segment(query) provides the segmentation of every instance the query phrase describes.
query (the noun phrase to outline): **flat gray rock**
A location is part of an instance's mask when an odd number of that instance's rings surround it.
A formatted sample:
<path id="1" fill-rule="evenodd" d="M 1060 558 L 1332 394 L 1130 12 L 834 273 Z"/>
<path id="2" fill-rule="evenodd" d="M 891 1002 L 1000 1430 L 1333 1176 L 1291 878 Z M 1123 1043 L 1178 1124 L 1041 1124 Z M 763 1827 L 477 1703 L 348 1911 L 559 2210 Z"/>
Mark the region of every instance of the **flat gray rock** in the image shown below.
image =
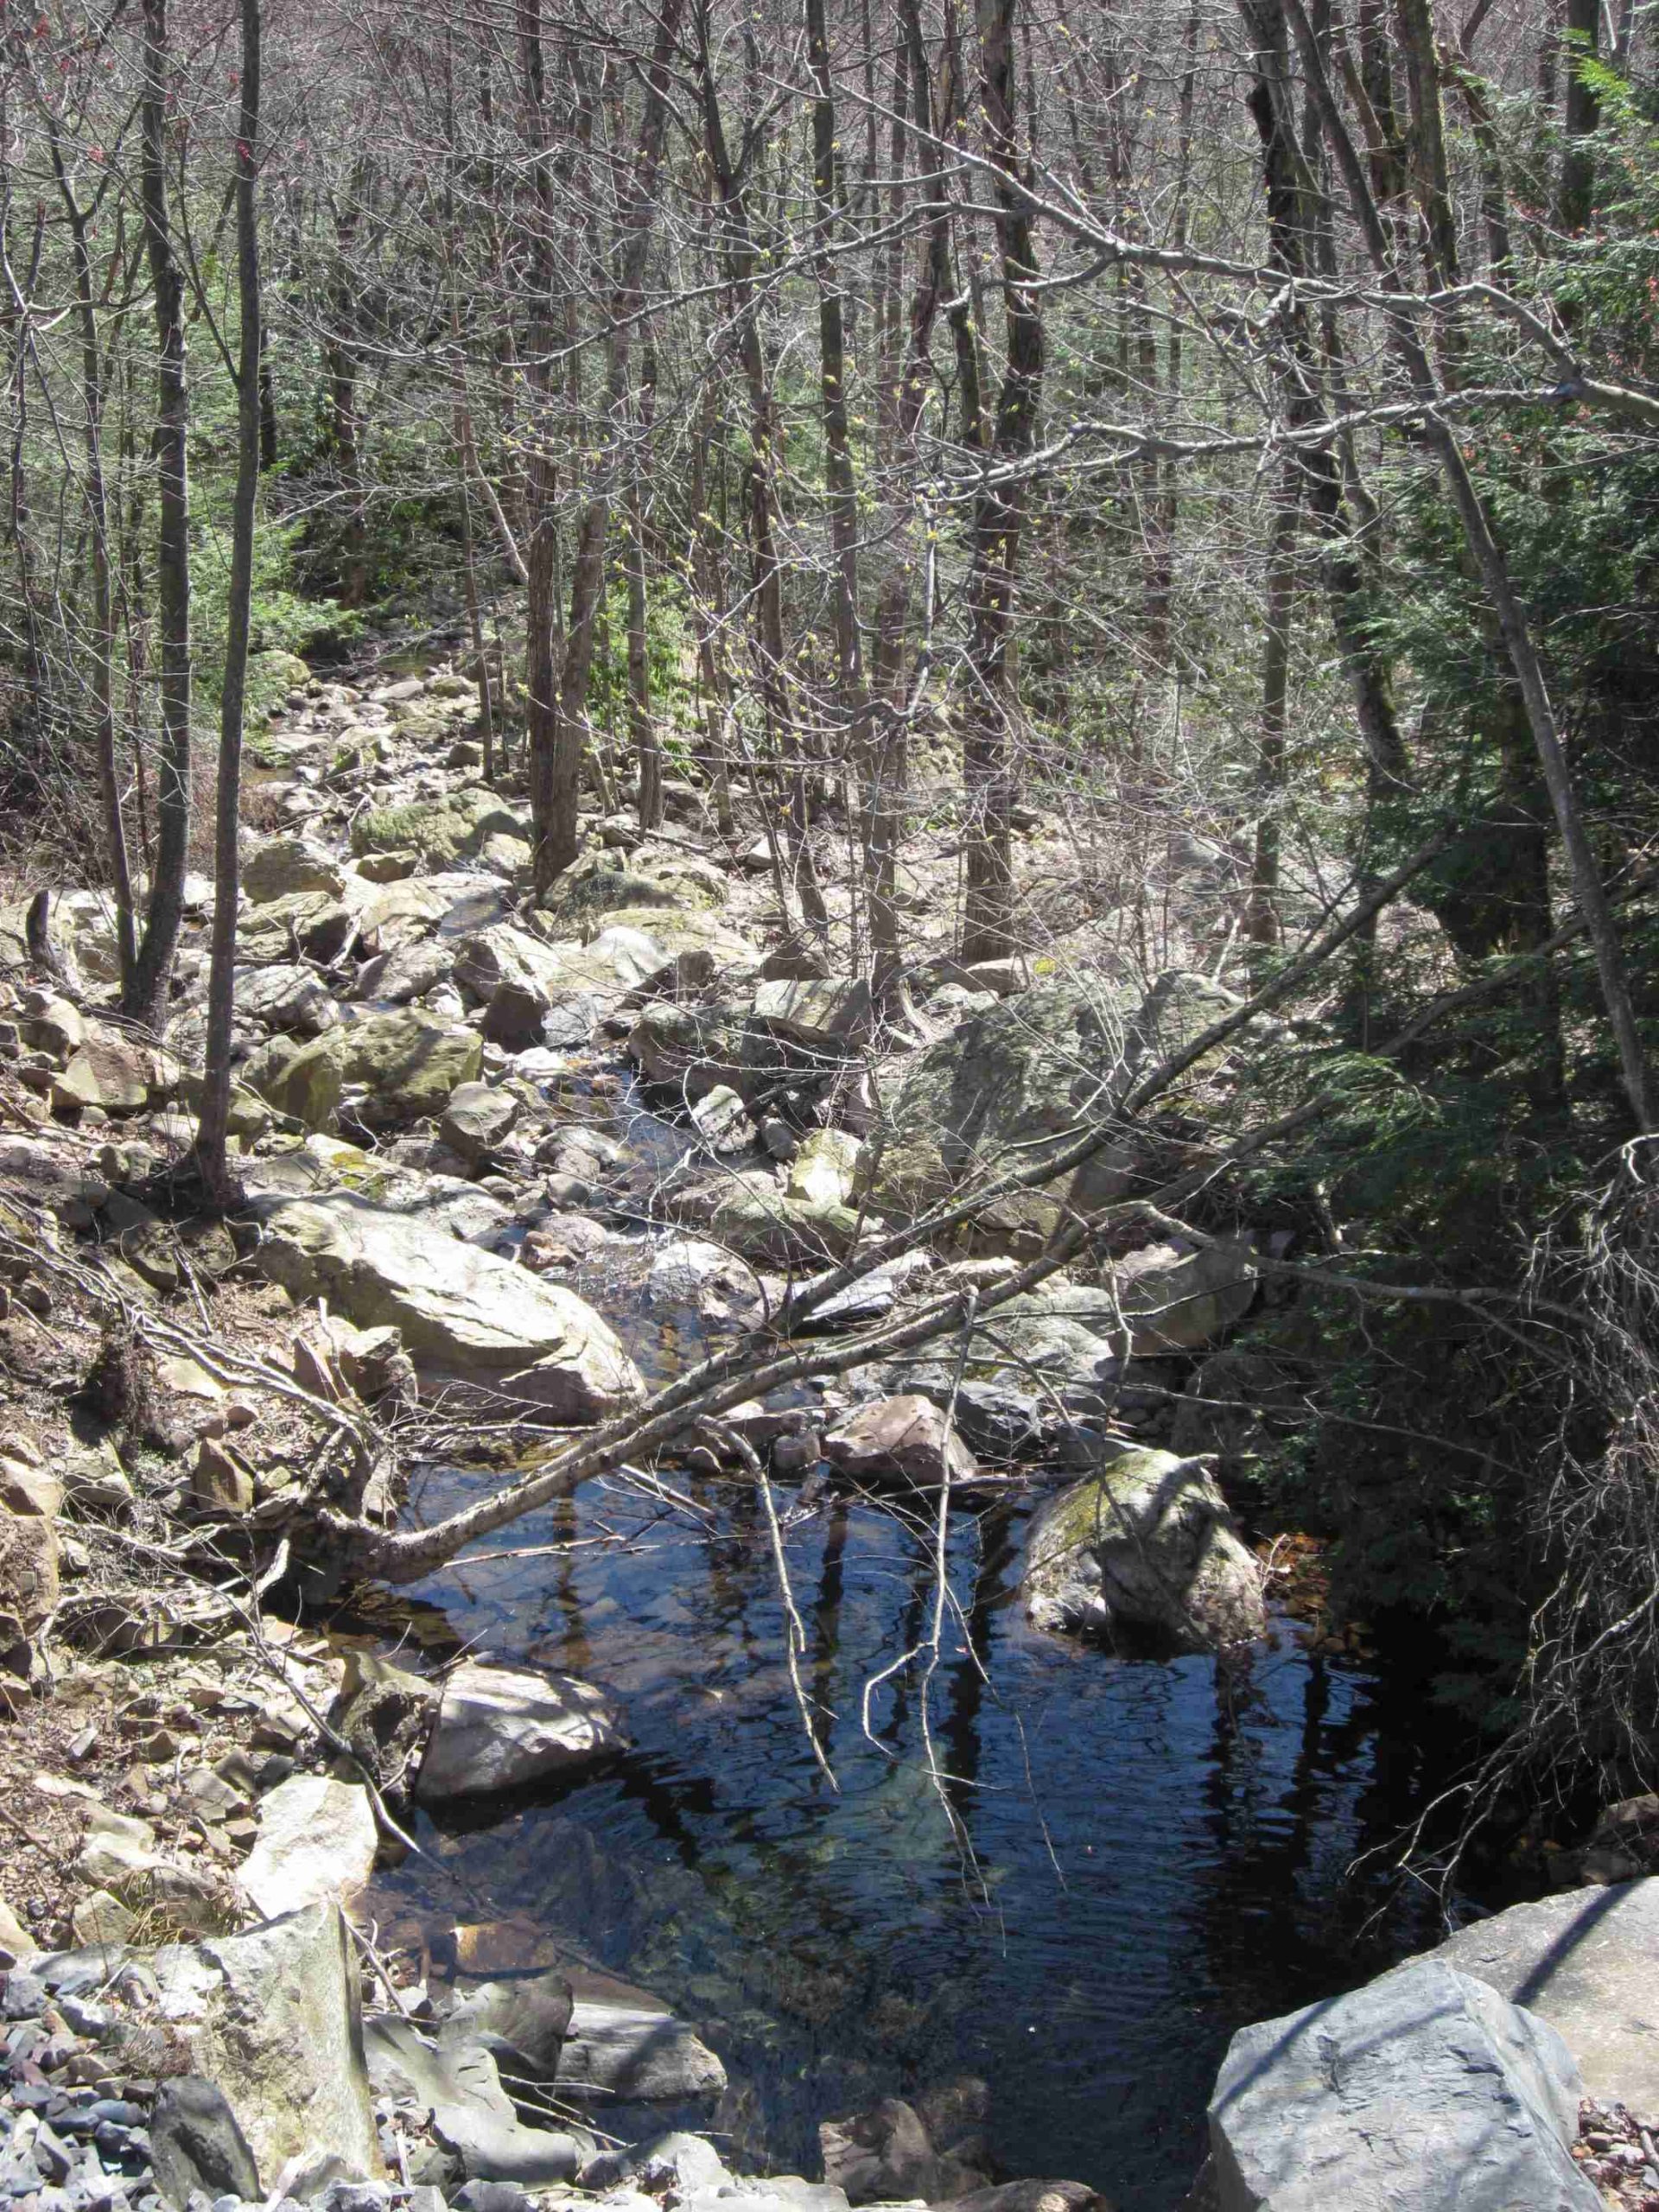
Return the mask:
<path id="1" fill-rule="evenodd" d="M 1429 1955 L 1478 1980 L 1551 2024 L 1573 2053 L 1589 2093 L 1602 2101 L 1618 2101 L 1643 2117 L 1659 2111 L 1659 1876 L 1613 1886 L 1580 1889 L 1516 1907 L 1460 1930 Z"/>
<path id="2" fill-rule="evenodd" d="M 619 1988 L 617 1994 L 577 1996 L 559 2063 L 557 2081 L 575 2091 L 581 2088 L 599 2092 L 608 2101 L 675 2101 L 717 2097 L 728 2086 L 724 2066 L 689 2026 L 644 1992 L 625 1993 Z"/>
<path id="3" fill-rule="evenodd" d="M 416 1801 L 426 1805 L 518 1788 L 572 1771 L 628 1747 L 620 1709 L 604 1691 L 569 1675 L 467 1661 L 449 1675 L 415 1787 Z"/>
<path id="4" fill-rule="evenodd" d="M 1433 1957 L 1406 1964 L 1348 1995 L 1242 2030 L 1230 2043 L 1209 2111 L 1217 2212 L 1598 2212 L 1600 2193 L 1570 2158 L 1582 2085 L 1570 2054 L 1553 2027 Z"/>
<path id="5" fill-rule="evenodd" d="M 423 1373 L 475 1382 L 510 1397 L 538 1403 L 557 1421 L 577 1425 L 600 1421 L 644 1396 L 642 1379 L 615 1334 L 600 1315 L 569 1290 L 434 1227 L 423 1215 L 396 1213 L 346 1192 L 302 1199 L 263 1201 L 259 1265 L 297 1301 L 326 1297 L 333 1309 L 363 1327 L 395 1325 Z"/>
<path id="6" fill-rule="evenodd" d="M 563 2131 L 532 2128 L 521 2122 L 500 2080 L 494 2056 L 479 2042 L 442 2041 L 435 2048 L 406 2020 L 380 2015 L 365 2023 L 365 2044 L 369 2075 L 377 2094 L 425 2106 L 439 2139 L 461 2159 L 467 2180 L 513 2182 L 528 2190 L 571 2181 L 592 2145 Z"/>

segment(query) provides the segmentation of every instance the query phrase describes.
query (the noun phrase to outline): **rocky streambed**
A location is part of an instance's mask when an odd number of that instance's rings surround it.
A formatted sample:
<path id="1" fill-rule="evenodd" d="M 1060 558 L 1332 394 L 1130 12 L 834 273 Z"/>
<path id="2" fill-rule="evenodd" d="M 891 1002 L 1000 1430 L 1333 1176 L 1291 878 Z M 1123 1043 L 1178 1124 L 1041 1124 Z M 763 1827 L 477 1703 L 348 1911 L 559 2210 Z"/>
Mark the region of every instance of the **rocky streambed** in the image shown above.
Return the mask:
<path id="1" fill-rule="evenodd" d="M 610 817 L 542 906 L 528 899 L 522 804 L 478 782 L 465 677 L 435 671 L 349 686 L 299 681 L 268 738 L 245 879 L 235 1127 L 246 1202 L 227 1223 L 200 1217 L 181 1174 L 200 1044 L 206 887 L 196 883 L 168 1034 L 137 1037 L 108 1014 L 113 935 L 96 892 L 57 897 L 44 967 L 20 906 L 0 915 L 7 1026 L 0 1034 L 0 1321 L 14 1403 L 0 1454 L 1 1778 L 7 1798 L 3 2193 L 49 2212 L 319 2201 L 331 2212 L 519 2212 L 526 2192 L 643 2205 L 942 2203 L 987 2212 L 1173 2207 L 1211 2140 L 1214 2203 L 1369 2202 L 1336 2050 L 1395 2049 L 1364 2095 L 1402 2102 L 1396 2164 L 1456 2181 L 1462 2139 L 1440 2127 L 1477 2077 L 1527 2119 L 1483 2202 L 1580 2203 L 1585 2188 L 1645 2189 L 1641 2126 L 1604 2110 L 1578 2142 L 1573 2061 L 1549 2037 L 1441 1975 L 1233 2050 L 1235 2029 L 1343 1993 L 1441 1932 L 1426 1896 L 1354 1877 L 1443 1778 L 1411 1684 L 1378 1676 L 1363 1632 L 1304 1634 L 1282 1615 L 1272 1554 L 1245 1541 L 1217 1469 L 1294 1378 L 1230 1347 L 1280 1254 L 1246 1219 L 1203 1229 L 1150 1210 L 1022 1294 L 1007 1286 L 1088 1211 L 1153 1187 L 1232 1097 L 1226 1056 L 1198 1055 L 1169 1125 L 1070 1160 L 1075 1134 L 1236 1003 L 1196 968 L 1137 975 L 1104 931 L 1069 916 L 1037 955 L 959 969 L 915 884 L 914 1019 L 881 1033 L 848 963 L 853 888 L 831 878 L 829 936 L 804 944 L 772 908 L 766 844 L 721 840 L 689 785 L 658 837 Z M 290 1554 L 322 1492 L 374 1526 L 428 1527 L 785 1310 L 791 1380 L 479 1537 L 420 1582 L 376 1592 Z M 1611 1944 L 1555 1925 L 1489 1976 L 1509 1999 L 1555 2005 L 1596 2094 L 1647 2111 L 1650 2026 L 1606 2035 L 1609 1961 L 1652 1942 L 1640 1885 Z M 950 1332 L 908 1349 L 879 1334 L 944 1298 Z M 1021 871 L 1038 886 L 1064 840 L 1033 822 Z M 1005 1164 L 1067 1166 L 966 1204 Z M 811 1287 L 853 1254 L 880 1262 L 816 1302 Z M 950 1233 L 906 1241 L 907 1223 L 961 1200 Z M 1570 1998 L 1537 1942 L 1589 1976 Z"/>

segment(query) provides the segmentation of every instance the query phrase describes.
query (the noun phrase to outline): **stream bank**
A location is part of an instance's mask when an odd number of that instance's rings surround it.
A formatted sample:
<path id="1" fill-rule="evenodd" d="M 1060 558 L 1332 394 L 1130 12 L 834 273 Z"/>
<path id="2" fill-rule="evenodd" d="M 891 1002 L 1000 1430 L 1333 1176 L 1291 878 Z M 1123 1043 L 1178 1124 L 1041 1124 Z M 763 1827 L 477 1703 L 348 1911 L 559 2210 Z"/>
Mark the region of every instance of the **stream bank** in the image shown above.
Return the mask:
<path id="1" fill-rule="evenodd" d="M 26 1941 L 146 1951 L 164 1934 L 219 1942 L 295 1896 L 253 1874 L 277 1811 L 306 1839 L 292 1789 L 341 1761 L 348 1654 L 365 1649 L 431 1677 L 465 1652 L 601 1686 L 622 1732 L 522 1795 L 410 1808 L 390 1783 L 378 1827 L 350 1758 L 324 1887 L 359 1897 L 374 2000 L 442 2036 L 457 1991 L 562 1977 L 714 2055 L 690 2099 L 602 2096 L 553 2161 L 597 2180 L 607 2121 L 640 2142 L 686 2118 L 740 2170 L 817 2175 L 830 2125 L 904 2103 L 937 2162 L 918 2196 L 951 2203 L 1000 2177 L 1059 2175 L 1135 2212 L 1173 2204 L 1198 2164 L 1211 2080 L 1235 2027 L 1345 1989 L 1439 1932 L 1421 1892 L 1388 1901 L 1347 1870 L 1408 1824 L 1443 1777 L 1414 1688 L 1378 1678 L 1362 1629 L 1307 1639 L 1287 1620 L 1246 1649 L 1139 1657 L 1130 1617 L 1114 1651 L 1033 1628 L 1020 1586 L 1027 1521 L 1056 1490 L 1163 1445 L 1193 1542 L 1266 1587 L 1207 1472 L 1210 1353 L 1268 1290 L 1268 1240 L 1160 1228 L 995 1319 L 990 1299 L 1058 1230 L 1063 1202 L 1039 1185 L 981 1209 L 957 1239 L 910 1255 L 831 1313 L 791 1395 L 741 1414 L 768 1488 L 715 1428 L 494 1532 L 366 1615 L 316 1601 L 296 1631 L 279 1543 L 345 1428 L 365 1437 L 364 1513 L 418 1527 L 491 1493 L 569 1425 L 598 1421 L 777 1313 L 798 1281 L 1014 1149 L 1036 1156 L 1233 1001 L 1198 976 L 1126 976 L 1084 930 L 1034 963 L 965 971 L 923 943 L 917 1033 L 875 1056 L 861 1041 L 868 1008 L 823 950 L 779 939 L 753 849 L 724 850 L 683 788 L 665 839 L 607 821 L 550 912 L 526 906 L 522 813 L 472 779 L 466 679 L 450 671 L 355 686 L 301 685 L 266 747 L 265 838 L 250 853 L 237 1110 L 247 1216 L 204 1223 L 180 1184 L 201 977 L 201 887 L 168 1038 L 131 1039 L 102 1013 L 107 917 L 89 893 L 57 902 L 65 974 L 19 981 L 5 1069 L 6 1355 L 17 1386 L 3 1528 L 17 1639 L 6 1762 L 38 1864 L 6 1869 Z M 852 1332 L 944 1289 L 963 1302 L 950 1355 L 834 1365 Z M 904 1404 L 952 1469 L 942 1549 L 938 1481 L 855 1459 L 849 1432 L 868 1409 Z M 1102 1203 L 1150 1165 L 1112 1156 L 1066 1183 L 1066 1204 Z M 438 2141 L 431 2188 L 505 2187 Z M 887 2153 L 911 2124 L 887 2113 L 875 2196 L 919 2171 Z M 1189 1106 L 1229 1096 L 1226 1071 L 1208 1066 Z M 1027 867 L 1060 842 L 1035 823 Z"/>

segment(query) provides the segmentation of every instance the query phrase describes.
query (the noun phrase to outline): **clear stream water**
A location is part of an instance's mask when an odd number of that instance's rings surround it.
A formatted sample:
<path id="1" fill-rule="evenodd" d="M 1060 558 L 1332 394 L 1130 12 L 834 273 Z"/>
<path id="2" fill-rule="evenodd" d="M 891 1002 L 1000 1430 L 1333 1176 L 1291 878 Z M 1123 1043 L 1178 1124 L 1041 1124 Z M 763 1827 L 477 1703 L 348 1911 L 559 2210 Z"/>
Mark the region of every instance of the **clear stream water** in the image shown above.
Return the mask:
<path id="1" fill-rule="evenodd" d="M 778 1484 L 790 1576 L 806 1641 L 800 1668 L 838 1789 L 812 1759 L 785 1666 L 785 1623 L 760 1503 L 748 1485 L 668 1475 L 692 1504 L 673 1511 L 614 1483 L 516 1526 L 411 1592 L 483 1653 L 575 1672 L 610 1686 L 626 1702 L 635 1749 L 613 1768 L 564 1791 L 419 1831 L 442 1870 L 413 1859 L 385 1883 L 380 1908 L 390 1918 L 519 1923 L 515 1964 L 547 1963 L 540 1937 L 651 1987 L 703 2029 L 734 2084 L 714 2124 L 747 2161 L 816 2174 L 820 2119 L 971 2074 L 990 2084 L 990 2145 L 1003 2172 L 1077 2178 L 1103 2190 L 1127 2212 L 1170 2212 L 1195 2172 L 1214 2069 L 1234 2027 L 1349 1986 L 1439 1933 L 1430 1900 L 1351 1866 L 1414 1813 L 1437 1779 L 1425 1713 L 1411 1692 L 1299 1649 L 1289 1632 L 1245 1663 L 1129 1662 L 1031 1631 L 1014 1598 L 1026 1502 L 957 1517 L 949 1543 L 950 1593 L 939 1645 L 868 1691 L 872 1678 L 928 1639 L 937 1592 L 931 1532 L 869 1503 Z M 410 1504 L 423 1520 L 461 1503 L 498 1476 L 429 1471 Z"/>

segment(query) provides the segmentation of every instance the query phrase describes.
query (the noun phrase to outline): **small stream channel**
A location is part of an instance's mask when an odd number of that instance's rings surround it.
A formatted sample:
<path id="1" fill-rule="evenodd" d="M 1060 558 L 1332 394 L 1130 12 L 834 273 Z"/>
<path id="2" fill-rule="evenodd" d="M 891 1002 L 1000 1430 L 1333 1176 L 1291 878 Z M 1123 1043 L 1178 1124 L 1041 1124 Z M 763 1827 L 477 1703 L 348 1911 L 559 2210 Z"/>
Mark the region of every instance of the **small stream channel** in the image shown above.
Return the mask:
<path id="1" fill-rule="evenodd" d="M 1348 1878 L 1355 1857 L 1398 1831 L 1434 1780 L 1418 1701 L 1370 1675 L 1300 1649 L 1288 1632 L 1244 1664 L 1125 1662 L 1031 1631 L 1014 1599 L 1024 1505 L 959 1517 L 949 1548 L 956 1593 L 930 1683 L 925 1656 L 865 1695 L 871 1679 L 927 1638 L 936 1591 L 931 1534 L 868 1503 L 778 1487 L 792 1586 L 807 1637 L 803 1669 L 839 1791 L 811 1759 L 784 1662 L 785 1626 L 759 1503 L 747 1484 L 674 1477 L 695 1508 L 671 1512 L 622 1484 L 601 1484 L 518 1526 L 409 1593 L 486 1654 L 568 1669 L 607 1684 L 626 1701 L 635 1750 L 611 1770 L 563 1792 L 418 1830 L 442 1871 L 413 1859 L 384 1882 L 378 1907 L 388 1922 L 422 1923 L 442 1953 L 450 1925 L 501 1923 L 469 1941 L 491 1972 L 575 1955 L 645 1983 L 697 2024 L 726 2063 L 734 2085 L 713 2124 L 753 2164 L 816 2173 L 820 2119 L 971 2074 L 991 2085 L 990 2145 L 1001 2170 L 1092 2182 L 1128 2212 L 1169 2212 L 1192 2177 L 1213 2070 L 1233 2027 L 1343 1987 L 1437 1936 L 1429 1903 L 1388 1898 L 1380 1878 Z M 491 1478 L 434 1471 L 413 1503 L 423 1519 L 460 1504 Z"/>

